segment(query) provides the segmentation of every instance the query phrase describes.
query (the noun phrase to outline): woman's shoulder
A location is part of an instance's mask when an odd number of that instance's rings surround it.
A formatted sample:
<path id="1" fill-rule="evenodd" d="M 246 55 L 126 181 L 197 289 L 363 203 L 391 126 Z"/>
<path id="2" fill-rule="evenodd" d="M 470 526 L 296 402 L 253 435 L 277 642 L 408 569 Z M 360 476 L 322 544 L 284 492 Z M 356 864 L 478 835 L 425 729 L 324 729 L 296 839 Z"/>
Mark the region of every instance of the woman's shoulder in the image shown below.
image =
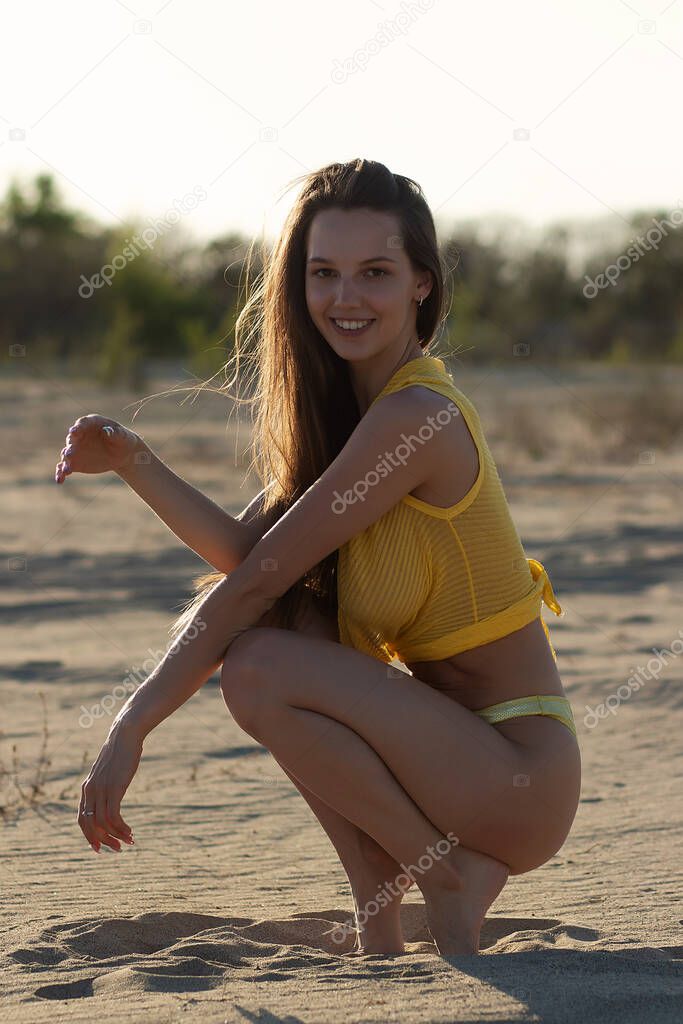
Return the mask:
<path id="1" fill-rule="evenodd" d="M 485 458 L 485 445 L 477 412 L 464 394 L 451 382 L 450 387 L 444 382 L 443 389 L 436 390 L 423 382 L 414 381 L 386 397 L 385 409 L 389 412 L 392 407 L 396 410 L 398 421 L 407 422 L 397 414 L 402 406 L 411 408 L 411 428 L 409 433 L 397 431 L 397 442 L 431 463 L 433 470 L 420 489 L 424 492 L 451 490 L 458 480 L 469 479 Z"/>

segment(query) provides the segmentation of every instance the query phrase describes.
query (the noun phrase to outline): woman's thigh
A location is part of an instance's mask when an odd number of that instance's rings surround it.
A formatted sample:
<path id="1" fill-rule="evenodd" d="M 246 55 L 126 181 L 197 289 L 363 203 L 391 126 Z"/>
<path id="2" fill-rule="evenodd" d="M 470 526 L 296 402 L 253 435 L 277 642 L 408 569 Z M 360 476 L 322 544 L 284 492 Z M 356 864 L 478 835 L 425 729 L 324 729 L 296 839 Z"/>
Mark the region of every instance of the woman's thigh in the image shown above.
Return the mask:
<path id="1" fill-rule="evenodd" d="M 563 777 L 568 769 L 567 755 L 557 740 L 543 754 L 515 744 L 468 709 L 440 694 L 422 681 L 340 643 L 279 629 L 266 628 L 247 632 L 237 640 L 239 669 L 249 680 L 249 686 L 235 686 L 226 673 L 224 696 L 235 717 L 251 735 L 259 738 L 271 729 L 282 705 L 318 712 L 320 737 L 302 751 L 301 758 L 315 760 L 314 747 L 325 742 L 325 717 L 345 725 L 369 744 L 421 811 L 445 836 L 452 830 L 464 846 L 484 852 L 510 865 L 513 874 L 541 865 L 562 846 L 574 815 L 572 781 Z"/>

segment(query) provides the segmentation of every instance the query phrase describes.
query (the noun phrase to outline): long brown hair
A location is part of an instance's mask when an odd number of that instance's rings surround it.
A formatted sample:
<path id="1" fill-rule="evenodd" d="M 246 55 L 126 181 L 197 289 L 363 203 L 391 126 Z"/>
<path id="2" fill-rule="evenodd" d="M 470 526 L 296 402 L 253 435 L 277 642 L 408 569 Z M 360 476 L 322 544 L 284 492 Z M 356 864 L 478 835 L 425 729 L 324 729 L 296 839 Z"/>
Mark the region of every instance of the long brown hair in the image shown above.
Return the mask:
<path id="1" fill-rule="evenodd" d="M 239 374 L 240 350 L 244 347 L 249 371 L 241 378 L 246 385 L 257 379 L 253 399 L 258 408 L 252 444 L 258 475 L 266 489 L 261 510 L 275 521 L 320 477 L 341 450 L 361 418 L 346 363 L 323 338 L 309 315 L 305 294 L 306 237 L 313 218 L 320 210 L 365 208 L 397 216 L 402 245 L 415 272 L 430 271 L 433 279 L 431 291 L 418 309 L 416 325 L 419 344 L 424 351 L 447 316 L 449 302 L 445 294 L 446 268 L 439 251 L 434 221 L 421 187 L 412 179 L 393 173 L 380 162 L 360 158 L 344 163 L 333 163 L 292 180 L 286 190 L 302 181 L 302 187 L 271 254 L 263 260 L 263 269 L 235 324 L 235 352 L 223 368 L 236 361 L 235 377 L 218 390 L 228 388 Z M 278 599 L 273 609 L 281 628 L 292 628 L 303 597 L 312 596 L 327 615 L 337 615 L 336 571 L 337 550 L 309 570 Z M 225 578 L 225 573 L 213 572 L 194 579 L 194 595 L 169 630 L 174 640 L 189 625 L 209 591 Z M 247 283 L 253 264 L 253 241 L 247 255 Z"/>

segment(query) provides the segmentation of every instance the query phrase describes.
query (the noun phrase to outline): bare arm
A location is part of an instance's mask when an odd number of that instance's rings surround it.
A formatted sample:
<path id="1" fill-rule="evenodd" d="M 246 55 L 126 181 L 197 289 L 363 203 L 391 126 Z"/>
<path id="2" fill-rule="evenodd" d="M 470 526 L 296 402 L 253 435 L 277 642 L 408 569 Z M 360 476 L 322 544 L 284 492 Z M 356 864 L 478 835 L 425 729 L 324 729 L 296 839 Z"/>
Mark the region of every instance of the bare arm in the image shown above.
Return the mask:
<path id="1" fill-rule="evenodd" d="M 113 470 L 143 499 L 178 538 L 220 572 L 229 573 L 240 563 L 276 519 L 273 515 L 264 516 L 262 507 L 265 488 L 238 517 L 233 517 L 205 495 L 171 470 L 140 436 L 116 421 L 96 414 L 88 414 L 78 420 L 69 430 L 55 474 L 55 481 L 61 484 L 73 472 L 98 473 Z"/>
<path id="2" fill-rule="evenodd" d="M 260 539 L 237 568 L 214 586 L 202 602 L 195 617 L 147 679 L 129 699 L 115 720 L 115 726 L 133 730 L 141 739 L 192 696 L 222 661 L 231 643 L 246 630 L 253 626 L 305 572 L 379 519 L 416 486 L 448 468 L 439 438 L 424 443 L 420 451 L 409 456 L 401 450 L 408 447 L 401 438 L 416 435 L 435 405 L 432 396 L 401 391 L 384 398 L 363 417 L 343 449 L 324 473 Z M 387 457 L 382 464 L 383 476 L 376 471 L 377 447 Z M 375 484 L 367 483 L 373 473 L 378 479 Z M 387 458 L 393 466 L 387 471 Z"/>
<path id="3" fill-rule="evenodd" d="M 145 736 L 191 697 L 214 671 L 235 639 L 254 625 L 305 572 L 379 519 L 415 487 L 445 470 L 443 446 L 431 440 L 412 456 L 404 438 L 416 435 L 435 406 L 430 391 L 424 395 L 417 389 L 408 389 L 386 396 L 365 414 L 342 450 L 324 473 L 256 543 L 242 563 L 210 590 L 200 605 L 199 613 L 117 715 L 105 743 L 83 786 L 78 822 L 88 842 L 114 846 L 131 832 L 120 814 L 120 804 L 139 763 Z M 385 452 L 386 458 L 375 464 L 377 450 Z"/>
<path id="4" fill-rule="evenodd" d="M 237 517 L 233 517 L 200 491 L 174 472 L 147 446 L 149 461 L 134 462 L 117 470 L 118 475 L 140 496 L 179 539 L 219 571 L 229 573 L 242 561 L 270 525 L 262 516 L 264 488 Z"/>

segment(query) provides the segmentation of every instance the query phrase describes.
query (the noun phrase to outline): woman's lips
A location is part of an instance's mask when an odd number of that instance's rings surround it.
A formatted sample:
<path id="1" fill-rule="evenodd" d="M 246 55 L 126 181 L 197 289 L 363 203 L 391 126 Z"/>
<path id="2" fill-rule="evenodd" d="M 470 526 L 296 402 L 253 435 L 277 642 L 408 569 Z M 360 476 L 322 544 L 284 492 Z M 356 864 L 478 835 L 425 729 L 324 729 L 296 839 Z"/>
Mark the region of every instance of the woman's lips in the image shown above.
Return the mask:
<path id="1" fill-rule="evenodd" d="M 329 318 L 332 325 L 339 334 L 343 336 L 358 336 L 363 333 L 364 333 L 372 326 L 375 321 L 374 317 L 362 327 L 354 330 L 341 328 L 336 322 L 334 318 Z M 353 318 L 349 318 L 349 322 L 353 322 Z M 369 319 L 367 318 L 357 318 L 360 319 Z"/>

